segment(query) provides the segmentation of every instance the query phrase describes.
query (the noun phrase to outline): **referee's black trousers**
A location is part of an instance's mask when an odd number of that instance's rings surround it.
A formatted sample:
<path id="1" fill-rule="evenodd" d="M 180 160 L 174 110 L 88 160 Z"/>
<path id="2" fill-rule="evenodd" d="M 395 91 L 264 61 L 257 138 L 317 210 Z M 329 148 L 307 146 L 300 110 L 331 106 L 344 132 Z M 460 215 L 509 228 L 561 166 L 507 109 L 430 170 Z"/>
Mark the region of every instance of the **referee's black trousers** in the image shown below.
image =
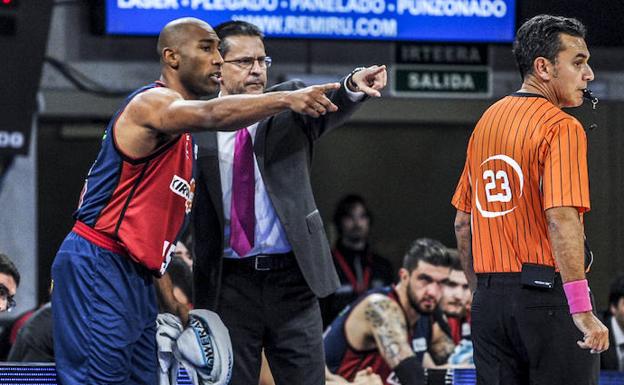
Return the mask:
<path id="1" fill-rule="evenodd" d="M 472 307 L 472 336 L 475 350 L 474 357 L 477 373 L 477 385 L 597 385 L 599 374 L 599 356 L 579 347 L 576 341 L 583 340 L 583 335 L 575 326 L 570 315 L 560 276 L 557 273 L 553 290 L 521 286 L 519 273 L 494 273 L 490 274 L 478 274 L 478 285 L 474 295 Z"/>

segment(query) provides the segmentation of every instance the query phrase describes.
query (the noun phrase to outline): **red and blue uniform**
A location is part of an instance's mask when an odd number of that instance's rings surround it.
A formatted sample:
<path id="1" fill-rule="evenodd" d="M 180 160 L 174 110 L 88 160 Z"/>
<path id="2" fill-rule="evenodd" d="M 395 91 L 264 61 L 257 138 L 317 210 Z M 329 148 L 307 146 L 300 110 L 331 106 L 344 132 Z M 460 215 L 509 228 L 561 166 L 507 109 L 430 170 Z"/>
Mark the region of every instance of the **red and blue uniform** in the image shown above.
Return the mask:
<path id="1" fill-rule="evenodd" d="M 75 215 L 76 224 L 62 244 L 52 266 L 53 289 L 52 300 L 54 323 L 54 340 L 58 378 L 63 385 L 84 384 L 154 384 L 158 382 L 155 331 L 157 308 L 153 277 L 164 274 L 179 236 L 188 223 L 195 186 L 194 169 L 196 151 L 191 134 L 185 133 L 163 143 L 145 158 L 133 158 L 124 153 L 115 142 L 116 122 L 135 95 L 163 85 L 157 82 L 137 90 L 129 96 L 111 120 L 105 132 L 97 159 L 89 171 Z"/>
<path id="2" fill-rule="evenodd" d="M 109 124 L 104 137 L 101 150 L 86 179 L 81 195 L 78 209 L 73 216 L 78 220 L 74 231 L 97 245 L 101 242 L 103 237 L 108 239 L 102 247 L 127 254 L 130 258 L 158 274 L 163 275 L 180 233 L 187 226 L 195 185 L 193 172 L 195 149 L 191 135 L 186 133 L 173 140 L 163 144 L 147 157 L 137 159 L 127 156 L 116 145 L 114 135 L 115 123 L 125 107 L 125 104 Z M 138 89 L 128 98 L 126 105 L 134 96 L 151 88 L 163 86 L 160 82 Z"/>
<path id="3" fill-rule="evenodd" d="M 325 331 L 324 336 L 324 344 L 326 363 L 330 371 L 352 382 L 357 372 L 370 366 L 374 372 L 380 376 L 385 385 L 393 385 L 399 382 L 391 368 L 387 364 L 377 348 L 368 350 L 358 350 L 351 346 L 346 338 L 345 327 L 348 318 L 354 308 L 364 299 L 368 296 L 375 293 L 385 295 L 401 306 L 395 289 L 391 286 L 369 291 L 344 309 Z M 408 341 L 418 359 L 422 362 L 424 355 L 431 343 L 433 319 L 433 315 L 422 315 L 408 334 Z"/>

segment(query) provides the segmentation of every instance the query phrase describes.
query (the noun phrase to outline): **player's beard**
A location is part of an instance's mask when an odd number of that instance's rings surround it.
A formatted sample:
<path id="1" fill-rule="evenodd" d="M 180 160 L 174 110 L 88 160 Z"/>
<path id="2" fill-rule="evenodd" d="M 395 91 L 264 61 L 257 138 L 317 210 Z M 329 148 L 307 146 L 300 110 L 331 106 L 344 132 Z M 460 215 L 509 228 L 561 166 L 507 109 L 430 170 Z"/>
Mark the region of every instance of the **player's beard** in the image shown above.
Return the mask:
<path id="1" fill-rule="evenodd" d="M 421 306 L 420 301 L 416 296 L 411 289 L 409 280 L 406 285 L 408 301 L 411 307 L 415 309 L 418 313 L 423 314 L 432 314 L 435 309 L 437 305 L 437 304 L 430 309 L 425 309 Z"/>
<path id="2" fill-rule="evenodd" d="M 447 311 L 446 308 L 444 312 L 447 316 L 451 317 L 460 318 L 464 317 L 465 313 L 465 306 L 463 306 L 461 302 L 452 302 L 453 309 L 454 308 L 459 309 L 456 311 Z"/>

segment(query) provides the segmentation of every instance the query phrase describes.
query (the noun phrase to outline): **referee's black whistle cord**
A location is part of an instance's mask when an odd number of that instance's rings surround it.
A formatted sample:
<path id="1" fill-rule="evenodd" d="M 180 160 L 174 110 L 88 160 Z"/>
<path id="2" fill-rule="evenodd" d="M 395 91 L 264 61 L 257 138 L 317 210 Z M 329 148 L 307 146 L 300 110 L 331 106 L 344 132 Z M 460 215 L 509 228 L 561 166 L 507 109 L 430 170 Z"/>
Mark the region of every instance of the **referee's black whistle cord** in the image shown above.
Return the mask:
<path id="1" fill-rule="evenodd" d="M 595 123 L 597 115 L 597 110 L 596 108 L 599 101 L 599 100 L 592 92 L 589 88 L 585 88 L 583 91 L 583 98 L 588 100 L 592 105 L 592 114 L 594 122 L 589 124 L 589 130 L 593 130 L 597 128 L 599 124 Z"/>

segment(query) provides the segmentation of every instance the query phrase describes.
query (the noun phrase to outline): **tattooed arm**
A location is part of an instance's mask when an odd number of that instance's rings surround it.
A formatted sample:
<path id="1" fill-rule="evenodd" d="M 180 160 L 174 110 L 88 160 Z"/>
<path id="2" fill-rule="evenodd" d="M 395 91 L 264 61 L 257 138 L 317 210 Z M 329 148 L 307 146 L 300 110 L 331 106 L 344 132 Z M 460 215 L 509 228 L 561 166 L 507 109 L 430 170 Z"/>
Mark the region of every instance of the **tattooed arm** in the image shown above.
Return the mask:
<path id="1" fill-rule="evenodd" d="M 366 299 L 365 318 L 376 344 L 377 348 L 388 365 L 393 369 L 395 368 L 404 360 L 415 355 L 408 342 L 408 332 L 406 319 L 400 307 L 397 303 L 385 296 L 373 294 Z"/>
<path id="2" fill-rule="evenodd" d="M 473 265 L 471 229 L 471 218 L 470 213 L 467 213 L 457 209 L 454 225 L 457 243 L 457 247 L 462 266 L 470 287 L 471 292 L 474 293 L 476 288 L 477 280 Z"/>

